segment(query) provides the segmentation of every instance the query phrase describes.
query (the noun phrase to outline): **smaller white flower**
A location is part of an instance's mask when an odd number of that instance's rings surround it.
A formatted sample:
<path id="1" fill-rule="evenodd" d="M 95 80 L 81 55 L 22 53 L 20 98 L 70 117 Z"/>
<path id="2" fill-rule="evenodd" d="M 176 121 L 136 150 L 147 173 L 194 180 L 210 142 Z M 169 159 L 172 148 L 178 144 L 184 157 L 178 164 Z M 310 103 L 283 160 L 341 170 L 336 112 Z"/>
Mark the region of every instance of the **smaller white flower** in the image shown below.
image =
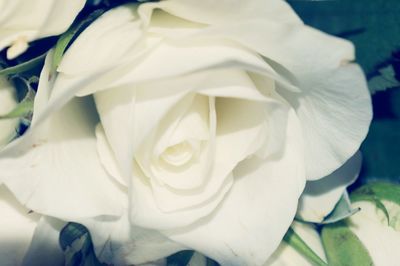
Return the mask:
<path id="1" fill-rule="evenodd" d="M 348 224 L 353 232 L 360 240 L 367 250 L 373 261 L 375 266 L 392 266 L 399 265 L 400 258 L 400 254 L 398 250 L 400 246 L 400 205 L 396 204 L 392 202 L 383 200 L 382 202 L 388 212 L 390 219 L 389 224 L 385 215 L 374 203 L 365 201 L 357 202 L 353 204 L 354 207 L 358 207 L 362 210 L 351 217 Z"/>
<path id="2" fill-rule="evenodd" d="M 83 7 L 86 1 L 84 0 L 37 0 L 33 1 L 27 0 L 0 0 L 0 51 L 9 46 L 11 47 L 7 50 L 7 58 L 12 59 L 24 52 L 28 47 L 28 42 L 38 39 L 63 33 L 72 23 L 79 12 Z"/>
<path id="3" fill-rule="evenodd" d="M 16 94 L 15 89 L 5 78 L 0 78 L 0 116 L 4 115 L 11 111 L 17 104 Z M 1 147 L 8 143 L 12 139 L 15 134 L 15 130 L 19 119 L 0 119 L 0 147 Z"/>

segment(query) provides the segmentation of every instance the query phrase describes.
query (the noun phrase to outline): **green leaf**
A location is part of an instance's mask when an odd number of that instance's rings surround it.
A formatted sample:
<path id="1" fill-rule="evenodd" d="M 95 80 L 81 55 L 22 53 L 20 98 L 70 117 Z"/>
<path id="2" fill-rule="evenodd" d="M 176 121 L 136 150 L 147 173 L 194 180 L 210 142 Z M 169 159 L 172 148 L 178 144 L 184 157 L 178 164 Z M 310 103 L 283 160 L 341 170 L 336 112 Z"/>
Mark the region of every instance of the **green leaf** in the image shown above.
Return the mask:
<path id="1" fill-rule="evenodd" d="M 29 127 L 31 120 L 33 112 L 33 107 L 35 95 L 35 91 L 32 87 L 32 83 L 33 84 L 38 82 L 37 77 L 33 76 L 27 79 L 18 75 L 16 75 L 11 78 L 12 79 L 17 92 L 17 97 L 20 102 L 17 105 L 17 106 L 8 113 L 0 116 L 0 119 L 11 119 L 20 118 L 20 129 L 21 125 Z M 14 138 L 20 137 L 19 129 L 17 129 L 17 133 Z"/>
<path id="2" fill-rule="evenodd" d="M 79 23 L 74 23 L 65 33 L 61 35 L 56 44 L 53 57 L 52 64 L 52 73 L 56 70 L 62 59 L 62 57 L 67 48 L 74 38 L 75 38 L 88 26 L 96 19 L 101 15 L 103 14 L 105 10 L 101 9 L 99 9 L 94 11 L 88 16 L 84 19 L 78 22 Z"/>
<path id="3" fill-rule="evenodd" d="M 327 216 L 324 219 L 321 223 L 322 224 L 329 224 L 337 222 L 345 219 L 353 215 L 359 211 L 359 209 L 357 208 L 353 208 L 351 207 L 351 203 L 347 192 L 345 192 L 342 196 L 332 212 Z"/>
<path id="4" fill-rule="evenodd" d="M 390 65 L 385 67 L 378 70 L 378 74 L 374 76 L 369 80 L 368 85 L 369 89 L 372 94 L 377 92 L 379 91 L 383 91 L 389 89 L 396 88 L 400 87 L 400 81 L 397 80 L 395 71 L 392 65 Z"/>
<path id="5" fill-rule="evenodd" d="M 0 119 L 8 119 L 24 117 L 30 116 L 33 112 L 33 104 L 35 95 L 35 91 L 31 89 L 29 89 L 24 99 L 12 110 L 8 113 L 0 116 Z"/>
<path id="6" fill-rule="evenodd" d="M 28 71 L 37 67 L 43 64 L 46 56 L 47 52 L 43 54 L 28 61 L 22 63 L 15 66 L 10 67 L 0 70 L 0 76 L 12 75 L 17 74 Z"/>
<path id="7" fill-rule="evenodd" d="M 391 225 L 391 219 L 390 214 L 382 202 L 383 200 L 390 201 L 399 205 L 400 205 L 400 185 L 390 183 L 382 182 L 372 182 L 361 187 L 352 192 L 350 197 L 351 197 L 352 202 L 364 201 L 368 201 L 374 203 L 385 215 L 387 219 L 389 225 Z"/>
<path id="8" fill-rule="evenodd" d="M 167 266 L 186 266 L 189 262 L 193 255 L 194 251 L 190 250 L 186 250 L 174 254 L 168 257 L 167 260 Z"/>
<path id="9" fill-rule="evenodd" d="M 65 258 L 65 266 L 106 266 L 106 264 L 99 262 L 94 253 L 93 246 L 89 232 L 86 227 L 80 224 L 71 222 L 66 225 L 61 231 L 59 241 L 61 247 L 64 252 Z"/>
<path id="10" fill-rule="evenodd" d="M 381 200 L 387 200 L 400 205 L 400 185 L 395 184 L 386 182 L 372 182 L 365 185 L 355 190 L 351 193 L 350 197 L 353 202 L 367 200 L 371 198 L 375 198 Z"/>
<path id="11" fill-rule="evenodd" d="M 373 261 L 368 252 L 364 246 L 358 238 L 348 227 L 345 222 L 340 222 L 333 224 L 326 225 L 322 228 L 321 235 L 323 244 L 327 257 L 329 266 L 351 266 L 360 265 L 364 266 L 373 265 Z"/>
<path id="12" fill-rule="evenodd" d="M 295 231 L 291 228 L 289 228 L 283 239 L 285 242 L 296 250 L 306 258 L 307 258 L 312 265 L 319 266 L 323 266 L 328 265 L 307 245 Z"/>

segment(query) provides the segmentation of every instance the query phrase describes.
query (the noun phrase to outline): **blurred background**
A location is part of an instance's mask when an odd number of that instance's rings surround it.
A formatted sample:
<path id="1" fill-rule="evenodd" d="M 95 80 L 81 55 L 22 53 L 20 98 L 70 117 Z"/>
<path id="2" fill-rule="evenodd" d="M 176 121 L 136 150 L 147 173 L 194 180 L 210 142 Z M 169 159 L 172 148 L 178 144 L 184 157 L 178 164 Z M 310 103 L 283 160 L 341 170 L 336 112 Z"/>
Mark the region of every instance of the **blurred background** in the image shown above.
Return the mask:
<path id="1" fill-rule="evenodd" d="M 361 175 L 355 186 L 372 180 L 381 179 L 388 180 L 400 183 L 400 0 L 287 0 L 304 21 L 307 24 L 330 34 L 345 38 L 353 42 L 356 48 L 357 61 L 365 71 L 372 96 L 374 116 L 369 133 L 361 148 L 364 159 Z"/>

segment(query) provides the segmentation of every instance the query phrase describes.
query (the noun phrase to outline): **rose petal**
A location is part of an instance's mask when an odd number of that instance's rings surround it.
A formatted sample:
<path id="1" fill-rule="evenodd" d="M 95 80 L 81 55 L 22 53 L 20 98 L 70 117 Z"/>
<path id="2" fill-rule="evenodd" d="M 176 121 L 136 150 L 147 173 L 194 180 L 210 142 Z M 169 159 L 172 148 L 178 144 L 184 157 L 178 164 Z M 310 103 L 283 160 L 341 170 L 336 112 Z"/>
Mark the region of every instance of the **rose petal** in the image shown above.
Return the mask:
<path id="1" fill-rule="evenodd" d="M 230 181 L 230 173 L 238 163 L 264 146 L 267 134 L 265 120 L 266 122 L 267 107 L 266 103 L 255 102 L 244 100 L 225 98 L 217 98 L 216 103 L 216 119 L 217 123 L 216 138 L 215 158 L 211 164 L 212 168 L 211 172 L 205 174 L 203 185 L 191 191 L 173 189 L 157 184 L 153 185 L 155 199 L 159 205 L 164 206 L 161 209 L 169 211 L 187 207 L 194 207 L 205 202 L 219 192 L 222 184 L 226 184 L 226 179 Z M 192 179 L 189 177 L 199 174 L 195 172 L 191 174 L 185 173 L 189 176 L 171 176 L 180 180 L 184 178 Z M 165 209 L 166 205 L 169 208 Z M 206 162 L 208 160 L 202 159 Z"/>
<path id="2" fill-rule="evenodd" d="M 251 82 L 242 77 L 245 75 L 239 71 L 221 69 L 223 70 L 201 72 L 170 79 L 135 85 L 123 86 L 95 93 L 96 105 L 108 140 L 119 165 L 120 172 L 122 170 L 125 177 L 130 174 L 131 161 L 133 160 L 133 155 L 146 139 L 150 144 L 154 138 L 151 134 L 170 110 L 176 106 L 181 106 L 179 113 L 186 109 L 183 105 L 178 105 L 179 102 L 190 93 L 198 91 L 201 93 L 212 95 L 225 96 L 227 90 L 235 88 L 236 92 L 231 93 L 231 97 L 238 97 L 255 100 L 266 101 L 266 98 L 255 89 L 254 86 L 244 86 Z M 235 77 L 236 73 L 241 75 Z M 134 115 L 136 114 L 147 114 L 145 115 Z M 220 77 L 230 77 L 223 79 Z M 157 112 L 153 111 L 157 107 Z"/>
<path id="3" fill-rule="evenodd" d="M 175 32 L 163 34 L 175 42 L 184 42 L 189 40 L 193 43 L 196 39 L 219 40 L 231 39 L 265 56 L 276 71 L 290 80 L 301 89 L 302 94 L 279 92 L 295 106 L 304 126 L 304 133 L 306 141 L 307 169 L 309 179 L 318 179 L 331 173 L 347 160 L 358 148 L 366 134 L 371 116 L 371 109 L 369 96 L 362 73 L 354 66 L 339 67 L 354 58 L 354 49 L 349 42 L 330 36 L 300 24 L 287 24 L 265 19 L 239 21 L 235 24 L 223 25 L 213 25 L 179 34 Z M 316 114 L 323 115 L 328 113 L 327 109 L 338 114 L 336 117 L 332 116 L 322 118 L 310 116 Z M 315 164 L 314 161 L 323 158 L 323 162 Z M 330 120 L 331 128 L 324 129 Z M 312 112 L 311 108 L 318 108 L 324 111 L 319 110 Z M 184 16 L 188 18 L 194 14 L 189 13 Z M 349 103 L 354 98 L 356 103 Z M 320 100 L 327 97 L 326 101 Z M 294 91 L 291 87 L 289 91 Z M 341 143 L 337 144 L 338 139 Z"/>
<path id="4" fill-rule="evenodd" d="M 12 143 L 3 150 L 0 155 L 0 168 L 3 181 L 23 204 L 32 209 L 41 213 L 51 215 L 68 220 L 73 218 L 109 214 L 119 214 L 126 200 L 125 195 L 103 169 L 97 156 L 96 143 L 94 131 L 98 120 L 93 103 L 89 98 L 73 100 L 59 111 L 51 114 L 50 118 L 44 123 L 38 125 L 37 117 L 33 117 L 33 125 L 30 132 Z M 50 90 L 47 78 L 49 66 L 49 59 L 47 61 L 42 74 L 34 109 L 34 113 L 46 112 L 46 100 L 49 96 Z"/>
<path id="5" fill-rule="evenodd" d="M 358 176 L 361 169 L 361 164 L 362 160 L 360 151 L 358 152 L 341 167 L 330 175 L 319 180 L 313 181 L 309 181 L 306 183 L 306 187 L 300 199 L 298 212 L 298 216 L 302 219 L 306 221 L 319 223 L 332 211 L 348 186 L 354 182 Z"/>
<path id="6" fill-rule="evenodd" d="M 292 88 L 285 90 L 279 89 L 279 93 L 295 107 L 303 127 L 306 144 L 306 153 L 307 175 L 309 179 L 317 179 L 327 175 L 334 171 L 358 150 L 360 144 L 366 135 L 372 115 L 372 111 L 369 94 L 362 71 L 355 65 L 339 66 L 344 62 L 353 59 L 353 49 L 350 44 L 342 40 L 334 38 L 304 26 L 299 27 L 263 22 L 252 25 L 260 30 L 253 32 L 267 32 L 271 34 L 256 34 L 244 31 L 251 26 L 245 23 L 239 26 L 241 27 L 204 30 L 201 36 L 213 36 L 218 39 L 224 36 L 235 40 L 259 52 L 268 58 L 274 60 L 293 74 L 302 93 L 293 92 Z M 277 72 L 284 76 L 286 72 L 272 64 Z"/>
<path id="7" fill-rule="evenodd" d="M 141 9 L 148 9 L 143 11 L 148 17 L 151 10 L 158 8 L 163 9 L 179 17 L 181 17 L 201 23 L 208 24 L 229 24 L 244 20 L 251 20 L 255 18 L 267 18 L 275 21 L 295 23 L 301 23 L 301 21 L 286 2 L 277 0 L 270 0 L 267 2 L 260 0 L 247 1 L 233 0 L 221 1 L 217 2 L 210 0 L 197 1 L 195 0 L 173 0 L 163 2 L 146 4 L 141 6 Z"/>
<path id="8" fill-rule="evenodd" d="M 313 180 L 318 179 L 331 173 L 344 163 L 358 150 L 361 143 L 367 134 L 372 116 L 371 100 L 362 70 L 356 65 L 351 64 L 339 68 L 334 71 L 315 73 L 313 77 L 304 78 L 305 85 L 307 85 L 308 90 L 299 95 L 295 95 L 288 93 L 283 93 L 286 97 L 295 107 L 302 124 L 306 146 L 306 154 L 307 176 L 309 180 Z"/>
<path id="9" fill-rule="evenodd" d="M 11 45 L 7 52 L 7 59 L 13 59 L 25 51 L 28 47 L 28 42 L 49 36 L 63 33 L 72 23 L 79 12 L 83 7 L 86 1 L 84 0 L 73 1 L 63 0 L 38 0 L 34 2 L 23 0 L 9 0 L 7 1 L 2 1 L 0 9 L 0 50 Z"/>
<path id="10" fill-rule="evenodd" d="M 269 98 L 268 92 L 273 91 L 275 87 L 274 81 L 267 78 L 269 82 L 266 82 L 262 84 L 255 84 L 254 75 L 245 71 L 236 69 L 219 69 L 210 71 L 205 75 L 204 80 L 207 80 L 206 83 L 196 89 L 196 93 L 207 95 L 213 97 L 219 97 L 236 98 L 257 101 L 267 101 Z"/>
<path id="11" fill-rule="evenodd" d="M 130 5 L 115 8 L 107 12 L 97 19 L 87 28 L 83 31 L 66 52 L 57 70 L 68 76 L 74 76 L 89 75 L 104 68 L 111 67 L 125 61 L 124 59 L 129 56 L 140 48 L 138 44 L 143 32 L 141 28 L 141 23 L 136 14 L 135 7 Z"/>
<path id="12" fill-rule="evenodd" d="M 207 215 L 218 205 L 223 198 L 226 192 L 229 190 L 232 183 L 232 176 L 230 175 L 224 178 L 222 184 L 215 188 L 210 186 L 205 193 L 208 198 L 210 193 L 212 197 L 204 202 L 204 195 L 196 195 L 187 194 L 188 200 L 196 200 L 200 197 L 202 204 L 197 205 L 193 208 L 188 208 L 173 212 L 165 212 L 160 209 L 155 200 L 152 189 L 146 178 L 140 170 L 137 164 L 134 168 L 134 174 L 132 180 L 132 188 L 131 207 L 132 205 L 131 220 L 133 224 L 144 227 L 154 229 L 168 229 L 186 226 Z M 165 196 L 169 201 L 176 200 L 184 200 L 177 195 L 173 198 L 173 194 L 170 193 Z M 158 190 L 156 193 L 160 193 Z"/>
<path id="13" fill-rule="evenodd" d="M 109 143 L 105 134 L 103 127 L 100 122 L 96 127 L 96 135 L 98 155 L 101 162 L 103 166 L 110 176 L 114 177 L 119 183 L 126 187 L 128 186 L 128 180 L 126 180 L 126 176 L 123 176 L 120 172 L 116 159 Z"/>
<path id="14" fill-rule="evenodd" d="M 29 213 L 30 210 L 21 205 L 4 185 L 0 185 L 0 210 L 2 218 L 0 224 L 0 260 L 2 265 L 20 265 L 30 244 L 34 231 L 40 216 L 34 213 Z"/>
<path id="15" fill-rule="evenodd" d="M 56 219 L 48 217 L 42 217 L 39 222 L 35 230 L 32 241 L 30 245 L 27 253 L 22 264 L 23 266 L 36 265 L 64 265 L 64 254 L 59 244 L 59 235 L 61 230 L 65 225 L 66 223 Z"/>
<path id="16" fill-rule="evenodd" d="M 197 189 L 206 183 L 214 156 L 215 144 L 215 113 L 214 100 L 207 97 L 198 95 L 194 96 L 188 95 L 177 106 L 171 110 L 158 126 L 157 132 L 154 141 L 151 145 L 143 145 L 139 151 L 135 154 L 135 158 L 151 181 L 153 187 L 167 188 L 168 186 L 172 190 L 192 190 Z M 178 168 L 173 166 L 159 158 L 168 147 L 186 141 L 196 141 L 199 145 L 192 150 L 191 160 L 184 165 Z M 180 110 L 182 104 L 185 106 L 183 114 L 176 115 L 176 107 Z M 158 201 L 161 205 L 170 204 L 162 199 Z M 179 206 L 172 204 L 172 208 L 179 208 Z M 155 196 L 160 195 L 155 192 Z"/>
<path id="17" fill-rule="evenodd" d="M 69 0 L 52 0 L 51 10 L 43 23 L 40 29 L 40 38 L 49 36 L 56 35 L 65 32 L 75 19 L 78 14 L 84 6 L 87 0 L 67 1 Z M 22 5 L 26 5 L 27 2 L 31 2 L 25 0 Z M 43 15 L 43 10 L 39 14 Z M 39 3 L 35 3 L 35 5 L 40 5 Z M 31 13 L 27 16 L 30 17 Z M 31 21 L 28 22 L 31 23 Z"/>
<path id="18" fill-rule="evenodd" d="M 90 84 L 80 87 L 79 95 L 86 95 L 97 91 L 129 84 L 187 74 L 206 69 L 228 67 L 235 65 L 239 67 L 267 73 L 272 76 L 276 76 L 270 67 L 257 55 L 229 42 L 221 41 L 217 43 L 208 42 L 207 46 L 197 41 L 186 45 L 162 41 L 162 37 L 154 37 L 144 36 L 140 39 L 141 32 L 140 23 L 135 20 L 135 6 L 126 5 L 107 12 L 80 35 L 67 51 L 59 68 L 60 73 L 55 90 L 55 94 L 61 93 L 77 83 L 81 82 L 85 79 L 91 79 Z M 132 20 L 136 23 L 126 23 L 131 26 L 122 27 L 125 23 Z M 120 39 L 125 39 L 121 46 Z M 158 62 L 168 62 L 168 64 L 162 64 Z M 96 65 L 97 60 L 102 60 Z"/>
<path id="19" fill-rule="evenodd" d="M 301 23 L 285 23 L 275 20 L 270 20 L 266 17 L 260 18 L 238 20 L 233 23 L 225 24 L 215 24 L 194 28 L 187 28 L 178 32 L 174 29 L 154 27 L 149 30 L 162 36 L 172 43 L 193 44 L 207 41 L 207 43 L 226 43 L 226 40 L 230 40 L 231 45 L 239 44 L 263 56 L 286 69 L 300 79 L 305 74 L 312 72 L 316 72 L 327 69 L 333 69 L 339 67 L 343 62 L 347 62 L 354 59 L 354 48 L 352 44 L 346 40 L 331 36 L 310 27 L 306 26 Z M 184 15 L 190 22 L 192 14 L 188 13 Z M 288 8 L 287 12 L 295 12 Z M 159 3 L 168 3 L 169 1 Z"/>
<path id="20" fill-rule="evenodd" d="M 296 210 L 298 197 L 303 189 L 305 180 L 302 158 L 302 147 L 301 130 L 293 111 L 289 116 L 287 132 L 287 142 L 282 156 L 273 160 L 261 161 L 256 158 L 244 162 L 234 171 L 235 181 L 233 187 L 222 203 L 213 214 L 188 227 L 163 232 L 172 239 L 188 246 L 216 260 L 223 265 L 263 265 L 279 244 L 292 221 Z M 270 203 L 266 208 L 265 203 Z"/>

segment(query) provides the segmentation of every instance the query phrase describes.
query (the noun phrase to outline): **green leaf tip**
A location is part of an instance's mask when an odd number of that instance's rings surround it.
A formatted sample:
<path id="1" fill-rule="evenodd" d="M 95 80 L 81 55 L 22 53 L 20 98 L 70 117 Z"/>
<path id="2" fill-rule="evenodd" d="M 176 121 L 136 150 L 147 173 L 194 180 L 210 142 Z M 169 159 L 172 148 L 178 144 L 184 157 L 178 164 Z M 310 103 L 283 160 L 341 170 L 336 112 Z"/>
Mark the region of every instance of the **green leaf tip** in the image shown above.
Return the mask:
<path id="1" fill-rule="evenodd" d="M 0 76 L 6 76 L 18 74 L 28 71 L 37 67 L 43 64 L 46 56 L 47 52 L 43 54 L 27 61 L 17 65 L 0 70 Z"/>

